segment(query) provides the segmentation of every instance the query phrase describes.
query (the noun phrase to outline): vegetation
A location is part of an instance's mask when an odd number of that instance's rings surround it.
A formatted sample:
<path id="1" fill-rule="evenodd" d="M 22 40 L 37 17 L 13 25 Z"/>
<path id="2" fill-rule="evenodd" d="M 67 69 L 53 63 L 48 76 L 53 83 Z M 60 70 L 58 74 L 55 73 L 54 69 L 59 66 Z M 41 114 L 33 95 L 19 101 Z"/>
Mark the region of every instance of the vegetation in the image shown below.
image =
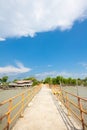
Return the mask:
<path id="1" fill-rule="evenodd" d="M 62 84 L 62 86 L 74 86 L 78 85 L 81 86 L 79 85 L 83 86 L 87 86 L 87 77 L 83 79 L 78 78 L 78 79 L 73 78 L 69 77 L 70 78 L 65 78 L 61 76 L 58 76 L 53 78 L 49 77 L 48 77 L 41 81 L 39 81 L 34 77 L 23 78 L 25 79 L 23 80 L 31 80 L 33 83 L 32 87 L 33 86 L 38 85 L 40 83 L 47 83 L 51 85 L 53 84 L 54 85 L 58 84 Z M 2 88 L 8 88 L 9 84 L 8 80 L 8 76 L 2 76 L 4 77 L 0 78 L 0 83 Z M 13 83 L 14 82 L 15 83 L 18 79 L 14 79 Z"/>
<path id="2" fill-rule="evenodd" d="M 2 83 L 6 83 L 8 79 L 8 76 L 5 76 L 1 78 L 0 81 Z"/>
<path id="3" fill-rule="evenodd" d="M 13 82 L 14 84 L 17 80 L 18 82 L 18 79 L 14 79 Z"/>
<path id="4" fill-rule="evenodd" d="M 9 76 L 2 76 L 4 77 L 0 78 L 0 83 L 2 87 L 3 88 L 9 87 L 8 86 L 8 81 L 7 83 L 8 77 Z"/>
<path id="5" fill-rule="evenodd" d="M 69 77 L 70 78 L 65 78 L 61 76 L 58 76 L 54 78 L 49 77 L 45 78 L 44 83 L 52 84 L 56 85 L 54 84 L 62 84 L 64 86 L 71 86 L 69 85 L 73 86 L 80 85 L 87 86 L 87 77 L 84 79 L 79 79 L 81 78 L 76 79 Z"/>
<path id="6" fill-rule="evenodd" d="M 32 86 L 33 86 L 37 85 L 41 82 L 37 80 L 37 79 L 33 77 L 29 77 L 24 79 L 25 80 L 31 80 L 33 82 Z"/>

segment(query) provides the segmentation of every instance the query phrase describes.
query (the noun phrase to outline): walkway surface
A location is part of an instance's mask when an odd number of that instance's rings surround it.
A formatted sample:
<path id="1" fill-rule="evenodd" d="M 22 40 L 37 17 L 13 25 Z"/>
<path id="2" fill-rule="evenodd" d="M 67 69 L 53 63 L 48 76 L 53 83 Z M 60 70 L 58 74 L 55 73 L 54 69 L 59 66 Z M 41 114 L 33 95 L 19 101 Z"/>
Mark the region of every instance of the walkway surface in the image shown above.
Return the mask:
<path id="1" fill-rule="evenodd" d="M 16 124 L 13 128 L 12 130 L 72 130 L 70 129 L 75 130 L 75 129 L 71 123 L 70 125 L 69 122 L 70 123 L 69 121 L 65 122 L 66 119 L 63 119 L 67 117 L 62 117 L 62 115 L 61 115 L 59 110 L 58 110 L 59 108 L 57 107 L 50 89 L 44 86 L 40 91 L 34 98 L 30 104 L 29 102 L 29 104 L 25 111 L 24 112 L 24 117 L 19 119 Z M 69 126 L 69 127 L 66 125 L 67 124 L 69 124 Z"/>

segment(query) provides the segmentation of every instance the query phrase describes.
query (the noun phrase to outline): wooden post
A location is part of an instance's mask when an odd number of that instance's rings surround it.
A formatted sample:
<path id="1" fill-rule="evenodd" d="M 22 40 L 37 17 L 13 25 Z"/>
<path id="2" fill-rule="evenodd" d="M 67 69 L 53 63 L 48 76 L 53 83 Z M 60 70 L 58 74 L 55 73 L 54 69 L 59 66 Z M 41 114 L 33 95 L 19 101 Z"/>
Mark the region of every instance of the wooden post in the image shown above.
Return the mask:
<path id="1" fill-rule="evenodd" d="M 9 100 L 9 104 L 8 111 L 9 112 L 7 118 L 7 122 L 8 126 L 7 124 L 7 130 L 9 130 L 11 119 L 10 115 L 11 113 L 12 104 L 12 100 L 13 99 Z"/>
<path id="2" fill-rule="evenodd" d="M 67 108 L 68 116 L 70 116 L 70 113 L 69 106 L 70 108 L 69 104 L 68 93 L 66 93 L 66 102 Z"/>
<path id="3" fill-rule="evenodd" d="M 21 101 L 22 99 L 21 111 L 21 117 L 23 117 L 24 105 L 24 93 L 23 92 L 22 97 Z"/>
<path id="4" fill-rule="evenodd" d="M 78 103 L 80 111 L 81 118 L 82 126 L 83 130 L 85 130 L 84 123 L 83 114 L 82 110 L 82 106 L 79 96 L 78 98 Z"/>

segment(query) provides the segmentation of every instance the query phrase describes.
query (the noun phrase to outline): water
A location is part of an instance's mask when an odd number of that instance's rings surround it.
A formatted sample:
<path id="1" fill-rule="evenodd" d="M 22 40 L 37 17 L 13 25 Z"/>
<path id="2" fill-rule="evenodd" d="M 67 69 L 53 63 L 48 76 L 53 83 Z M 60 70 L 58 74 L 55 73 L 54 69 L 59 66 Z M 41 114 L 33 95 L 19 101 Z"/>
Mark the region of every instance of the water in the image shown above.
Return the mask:
<path id="1" fill-rule="evenodd" d="M 77 87 L 62 87 L 62 89 L 75 95 L 77 95 L 83 98 L 87 99 L 87 87 L 83 87 L 79 86 Z M 87 110 L 87 101 L 85 101 L 81 100 L 82 107 L 86 112 Z M 73 106 L 71 103 L 70 106 L 75 113 L 79 116 L 80 116 L 80 111 L 74 107 Z M 77 104 L 78 104 L 78 102 L 77 98 L 74 97 L 69 95 L 69 99 L 73 101 Z M 87 124 L 87 114 L 83 114 L 83 117 L 86 124 Z M 84 129 L 87 130 L 87 127 Z"/>
<path id="2" fill-rule="evenodd" d="M 0 90 L 0 102 L 1 102 L 10 98 L 26 90 L 26 89 L 21 88 L 23 89 L 19 88 L 16 88 L 18 89 L 6 90 Z M 77 90 L 78 90 L 78 92 L 79 96 L 85 98 L 87 98 L 87 87 L 83 87 L 79 86 L 78 85 L 78 89 L 77 88 L 77 87 L 62 87 L 63 89 L 67 91 L 76 95 L 77 95 Z M 1 115 L 5 112 L 7 111 L 8 105 L 5 105 L 7 106 L 3 106 L 5 107 L 3 108 L 0 107 L 0 115 Z M 87 101 L 85 104 L 85 109 L 87 106 Z M 6 124 L 6 120 L 3 120 L 4 124 Z M 19 100 L 21 99 L 17 99 L 17 101 Z M 2 130 L 1 126 L 0 129 L 1 130 Z M 1 121 L 0 123 L 2 123 Z M 86 118 L 87 118 L 87 117 L 86 116 Z"/>
<path id="3" fill-rule="evenodd" d="M 27 90 L 27 88 L 23 89 L 24 88 L 16 88 L 18 89 L 4 90 L 0 90 L 0 102 L 1 102 L 10 98 L 25 91 Z M 5 114 L 8 110 L 9 103 L 6 103 L 6 104 L 0 107 L 0 116 L 4 115 L 4 112 Z M 0 123 L 0 130 L 2 130 L 4 127 L 5 125 L 6 127 L 7 119 L 8 118 L 4 118 Z M 14 110 L 16 111 L 11 112 L 11 117 L 16 114 L 16 113 L 20 108 L 22 106 L 19 105 L 17 109 Z M 21 97 L 16 98 L 18 99 L 13 100 L 12 104 L 14 105 L 19 101 L 21 100 Z"/>
<path id="4" fill-rule="evenodd" d="M 79 96 L 83 98 L 87 98 L 87 87 L 82 87 L 80 86 L 76 87 L 72 87 L 68 86 L 70 87 L 61 87 L 66 91 L 72 93 Z"/>
<path id="5" fill-rule="evenodd" d="M 0 102 L 1 102 L 10 98 L 26 90 L 27 89 L 20 88 L 16 88 L 18 89 L 5 90 L 0 90 Z"/>
<path id="6" fill-rule="evenodd" d="M 37 87 L 30 87 L 28 88 L 19 88 L 8 90 L 0 90 L 0 103 L 3 102 L 3 101 L 8 99 L 14 96 L 16 96 L 16 95 L 26 91 L 26 90 L 30 90 L 28 91 L 24 94 L 24 97 L 28 97 L 29 98 L 25 98 L 24 103 L 25 105 L 29 100 L 30 102 L 33 97 L 36 91 L 35 92 L 36 88 Z M 14 121 L 13 120 L 10 126 L 10 130 L 12 128 L 16 121 L 17 121 L 18 117 L 20 117 L 22 109 L 22 104 L 23 106 L 22 102 L 18 105 L 18 107 L 13 110 L 10 114 L 10 118 L 12 119 L 14 115 L 20 111 L 20 112 L 17 116 Z M 7 103 L 6 104 L 1 106 L 0 109 L 0 116 L 3 116 L 8 110 L 9 106 L 9 102 Z M 2 119 L 2 121 L 0 121 L 0 130 L 3 130 L 7 123 L 7 119 L 9 118 L 5 117 L 7 118 Z M 24 101 L 22 100 L 22 96 L 20 96 L 15 99 L 13 99 L 12 104 L 12 106 L 17 105 L 18 102 L 20 101 Z M 27 106 L 24 106 L 24 110 L 25 108 Z"/>

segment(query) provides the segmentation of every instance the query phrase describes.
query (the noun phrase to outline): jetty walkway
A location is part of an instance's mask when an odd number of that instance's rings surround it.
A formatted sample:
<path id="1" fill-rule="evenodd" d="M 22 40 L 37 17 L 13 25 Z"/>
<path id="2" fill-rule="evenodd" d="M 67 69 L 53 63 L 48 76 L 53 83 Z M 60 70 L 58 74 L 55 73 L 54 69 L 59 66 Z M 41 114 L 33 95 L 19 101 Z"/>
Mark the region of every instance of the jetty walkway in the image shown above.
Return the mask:
<path id="1" fill-rule="evenodd" d="M 69 119 L 67 115 L 63 110 L 60 103 L 57 101 L 56 100 L 56 99 L 49 88 L 48 88 L 44 85 L 39 92 L 28 105 L 29 106 L 25 109 L 24 114 L 24 116 L 17 121 L 15 125 L 12 129 L 13 130 L 81 130 L 80 126 L 76 124 L 76 122 Z"/>

